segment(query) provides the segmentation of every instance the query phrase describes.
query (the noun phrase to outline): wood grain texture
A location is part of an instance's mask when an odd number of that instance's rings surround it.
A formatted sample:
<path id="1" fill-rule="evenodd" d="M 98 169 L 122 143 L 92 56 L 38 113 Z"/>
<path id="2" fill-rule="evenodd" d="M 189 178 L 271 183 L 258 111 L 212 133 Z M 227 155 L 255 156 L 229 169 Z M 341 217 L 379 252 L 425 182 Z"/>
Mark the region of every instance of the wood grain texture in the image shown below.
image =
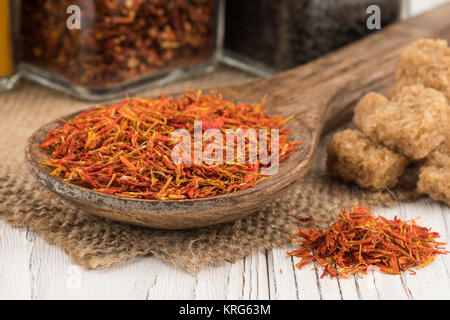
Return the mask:
<path id="1" fill-rule="evenodd" d="M 130 199 L 99 193 L 83 187 L 64 182 L 61 178 L 49 176 L 50 168 L 42 164 L 47 156 L 39 146 L 48 130 L 55 127 L 59 122 L 55 121 L 43 127 L 29 138 L 26 149 L 26 159 L 32 175 L 40 182 L 52 191 L 70 201 L 84 210 L 95 214 L 116 220 L 142 226 L 166 229 L 186 229 L 231 221 L 245 216 L 259 209 L 272 200 L 293 182 L 302 178 L 308 170 L 316 146 L 324 125 L 329 129 L 341 123 L 351 112 L 351 107 L 365 92 L 382 90 L 393 83 L 396 60 L 403 46 L 421 37 L 438 37 L 450 39 L 450 4 L 414 18 L 392 25 L 375 34 L 305 65 L 269 78 L 243 85 L 219 89 L 225 96 L 235 100 L 256 103 L 268 93 L 267 108 L 270 113 L 294 115 L 294 120 L 289 124 L 292 131 L 292 139 L 296 141 L 303 140 L 303 144 L 286 160 L 282 162 L 277 174 L 260 182 L 254 187 L 225 195 L 201 199 L 155 201 L 155 200 Z M 69 120 L 74 114 L 64 118 Z"/>

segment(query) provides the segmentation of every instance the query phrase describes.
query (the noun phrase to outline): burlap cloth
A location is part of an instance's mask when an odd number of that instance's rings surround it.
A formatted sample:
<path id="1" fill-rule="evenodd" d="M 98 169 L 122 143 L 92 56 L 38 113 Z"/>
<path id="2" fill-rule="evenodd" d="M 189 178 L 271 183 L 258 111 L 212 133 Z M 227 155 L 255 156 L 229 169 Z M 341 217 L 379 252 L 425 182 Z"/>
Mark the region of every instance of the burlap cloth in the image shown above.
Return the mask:
<path id="1" fill-rule="evenodd" d="M 366 193 L 352 185 L 346 185 L 329 177 L 325 170 L 325 148 L 328 137 L 323 137 L 310 171 L 302 180 L 291 187 L 282 197 L 259 212 L 236 222 L 188 231 L 167 231 L 148 229 L 123 224 L 97 217 L 80 210 L 51 193 L 35 181 L 27 171 L 24 164 L 24 147 L 27 137 L 42 125 L 54 119 L 87 107 L 90 103 L 79 101 L 40 86 L 25 81 L 12 91 L 0 94 L 0 217 L 12 225 L 36 230 L 45 240 L 62 248 L 70 257 L 72 262 L 88 269 L 105 268 L 119 262 L 124 262 L 139 256 L 153 255 L 190 272 L 195 272 L 201 266 L 218 264 L 225 261 L 234 261 L 250 254 L 253 250 L 270 248 L 287 244 L 298 223 L 290 215 L 315 216 L 318 225 L 323 227 L 332 222 L 343 206 L 348 206 L 358 201 L 373 207 L 390 205 L 399 200 L 409 200 L 415 198 L 414 183 L 406 181 L 398 189 L 377 193 Z M 180 82 L 144 92 L 141 96 L 150 96 L 165 92 L 178 92 L 186 88 L 210 88 L 254 80 L 252 76 L 230 68 L 221 67 L 216 72 L 193 79 L 188 82 Z"/>

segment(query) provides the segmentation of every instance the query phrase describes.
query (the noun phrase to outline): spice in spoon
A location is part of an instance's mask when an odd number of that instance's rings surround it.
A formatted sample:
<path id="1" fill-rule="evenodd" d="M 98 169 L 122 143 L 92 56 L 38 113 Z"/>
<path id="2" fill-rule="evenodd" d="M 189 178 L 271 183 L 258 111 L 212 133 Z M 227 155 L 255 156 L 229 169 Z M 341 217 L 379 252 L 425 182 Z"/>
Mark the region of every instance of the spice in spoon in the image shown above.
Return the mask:
<path id="1" fill-rule="evenodd" d="M 446 243 L 436 241 L 440 234 L 427 228 L 417 225 L 415 220 L 403 221 L 396 217 L 392 220 L 380 216 L 376 217 L 368 208 L 354 205 L 349 212 L 343 209 L 338 220 L 326 230 L 297 229 L 296 238 L 292 241 L 301 243 L 302 247 L 287 254 L 302 259 L 295 265 L 300 269 L 313 262 L 324 268 L 321 278 L 328 274 L 332 277 L 342 277 L 346 278 L 354 274 L 360 273 L 365 274 L 373 270 L 378 270 L 391 274 L 398 274 L 402 271 L 408 271 L 412 274 L 416 274 L 411 268 L 416 267 L 420 268 L 426 266 L 433 261 L 438 254 L 447 254 L 443 247 Z"/>
<path id="2" fill-rule="evenodd" d="M 196 135 L 195 121 L 202 120 L 201 134 L 212 128 L 225 135 L 228 129 L 243 130 L 251 129 L 262 130 L 271 133 L 271 129 L 278 129 L 278 147 L 279 161 L 285 160 L 300 143 L 287 141 L 290 131 L 286 125 L 290 118 L 266 114 L 263 101 L 257 105 L 230 101 L 215 93 L 204 95 L 199 92 L 188 91 L 178 99 L 161 95 L 160 99 L 128 99 L 118 104 L 92 108 L 48 132 L 47 136 L 40 146 L 48 150 L 50 157 L 45 164 L 54 168 L 52 175 L 63 177 L 65 181 L 87 187 L 99 192 L 125 197 L 162 200 L 171 199 L 193 199 L 221 195 L 252 187 L 265 176 L 260 170 L 268 164 L 259 160 L 250 162 L 250 152 L 245 152 L 244 162 L 235 161 L 240 155 L 230 161 L 219 163 L 188 161 L 175 163 L 172 156 L 174 147 L 180 142 L 173 140 L 173 133 L 177 130 L 181 129 L 190 134 L 192 150 L 191 155 L 182 153 L 182 157 L 195 158 L 195 149 L 200 147 L 200 153 L 212 143 L 206 139 L 200 139 L 200 145 L 191 137 Z M 254 146 L 252 140 L 245 138 L 245 149 L 239 149 L 247 151 Z M 273 138 L 271 134 L 267 134 L 265 140 L 270 152 Z M 240 141 L 236 138 L 231 146 L 234 151 Z M 223 156 L 228 153 L 224 142 Z"/>

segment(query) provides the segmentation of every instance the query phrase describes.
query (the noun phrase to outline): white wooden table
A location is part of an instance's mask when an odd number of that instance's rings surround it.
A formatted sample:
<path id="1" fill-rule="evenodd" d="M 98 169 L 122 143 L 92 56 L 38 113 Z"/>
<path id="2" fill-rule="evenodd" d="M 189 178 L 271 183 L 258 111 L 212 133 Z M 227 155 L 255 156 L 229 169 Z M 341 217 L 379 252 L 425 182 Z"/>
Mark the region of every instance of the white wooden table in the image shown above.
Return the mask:
<path id="1" fill-rule="evenodd" d="M 117 266 L 105 271 L 85 271 L 71 264 L 69 259 L 62 250 L 45 242 L 36 234 L 23 229 L 15 229 L 0 220 L 0 299 L 198 299 L 450 299 L 450 256 L 439 256 L 430 266 L 418 270 L 415 276 L 404 273 L 400 276 L 383 274 L 377 271 L 361 278 L 355 277 L 337 280 L 328 278 L 319 279 L 320 273 L 307 267 L 299 271 L 294 266 L 295 258 L 286 257 L 287 248 L 258 252 L 234 264 L 226 263 L 218 267 L 204 269 L 195 277 L 153 257 L 145 257 Z M 389 217 L 396 215 L 403 219 L 421 217 L 418 223 L 440 233 L 442 241 L 449 242 L 450 226 L 450 208 L 442 204 L 429 200 L 425 200 L 415 204 L 401 204 L 395 208 L 379 210 L 376 213 Z"/>

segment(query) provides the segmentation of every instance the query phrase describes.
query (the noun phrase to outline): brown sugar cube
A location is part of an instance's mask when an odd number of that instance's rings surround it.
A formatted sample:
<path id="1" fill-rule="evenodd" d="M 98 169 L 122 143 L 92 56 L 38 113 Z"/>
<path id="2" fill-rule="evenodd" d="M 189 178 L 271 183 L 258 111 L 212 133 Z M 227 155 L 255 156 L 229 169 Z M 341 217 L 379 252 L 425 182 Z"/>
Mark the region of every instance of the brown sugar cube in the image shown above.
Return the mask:
<path id="1" fill-rule="evenodd" d="M 444 95 L 435 89 L 426 88 L 421 85 L 414 85 L 402 88 L 389 102 L 383 95 L 375 93 L 369 93 L 362 98 L 355 109 L 353 121 L 372 141 L 380 143 L 413 159 L 420 159 L 425 157 L 443 142 L 447 134 L 450 117 L 450 108 Z"/>
<path id="2" fill-rule="evenodd" d="M 425 164 L 421 167 L 419 177 L 417 188 L 419 192 L 427 194 L 433 199 L 444 202 L 450 206 L 450 150 L 444 143 L 439 149 L 432 152 L 427 158 Z"/>
<path id="3" fill-rule="evenodd" d="M 406 117 L 411 116 L 410 123 L 414 128 L 407 128 L 402 132 L 406 135 L 411 134 L 418 140 L 409 139 L 408 143 L 412 143 L 410 147 L 406 146 L 402 147 L 400 143 L 399 150 L 411 150 L 409 153 L 410 157 L 417 159 L 423 158 L 439 146 L 441 142 L 445 140 L 449 132 L 450 114 L 450 106 L 443 93 L 431 88 L 426 88 L 421 85 L 415 85 L 402 88 L 391 100 L 391 103 L 395 104 L 405 111 L 404 116 Z"/>
<path id="4" fill-rule="evenodd" d="M 397 85 L 398 90 L 406 86 L 417 84 L 421 84 L 427 87 L 433 88 L 442 92 L 450 102 L 450 49 L 445 40 L 433 39 L 420 39 L 404 48 L 398 60 L 396 69 Z"/>
<path id="5" fill-rule="evenodd" d="M 398 178 L 403 173 L 408 162 L 404 156 L 396 153 L 381 145 L 377 145 L 369 140 L 365 135 L 356 130 L 347 129 L 334 135 L 328 147 L 327 169 L 333 175 L 341 178 L 345 181 L 350 181 L 355 182 L 361 187 L 373 190 L 377 190 L 394 187 L 397 184 Z"/>
<path id="6" fill-rule="evenodd" d="M 429 166 L 441 168 L 446 168 L 450 169 L 450 150 L 445 142 L 439 148 L 431 153 L 430 154 L 427 158 L 425 164 L 424 162 L 424 166 Z"/>
<path id="7" fill-rule="evenodd" d="M 386 94 L 385 94 L 388 99 L 390 99 L 397 93 L 397 89 L 398 89 L 395 84 L 394 86 L 389 87 L 386 91 Z"/>
<path id="8" fill-rule="evenodd" d="M 389 101 L 386 97 L 380 94 L 373 92 L 365 94 L 358 103 L 354 111 L 353 121 L 367 136 L 371 137 L 376 138 L 379 127 L 378 121 L 374 121 L 385 116 L 388 109 Z"/>

